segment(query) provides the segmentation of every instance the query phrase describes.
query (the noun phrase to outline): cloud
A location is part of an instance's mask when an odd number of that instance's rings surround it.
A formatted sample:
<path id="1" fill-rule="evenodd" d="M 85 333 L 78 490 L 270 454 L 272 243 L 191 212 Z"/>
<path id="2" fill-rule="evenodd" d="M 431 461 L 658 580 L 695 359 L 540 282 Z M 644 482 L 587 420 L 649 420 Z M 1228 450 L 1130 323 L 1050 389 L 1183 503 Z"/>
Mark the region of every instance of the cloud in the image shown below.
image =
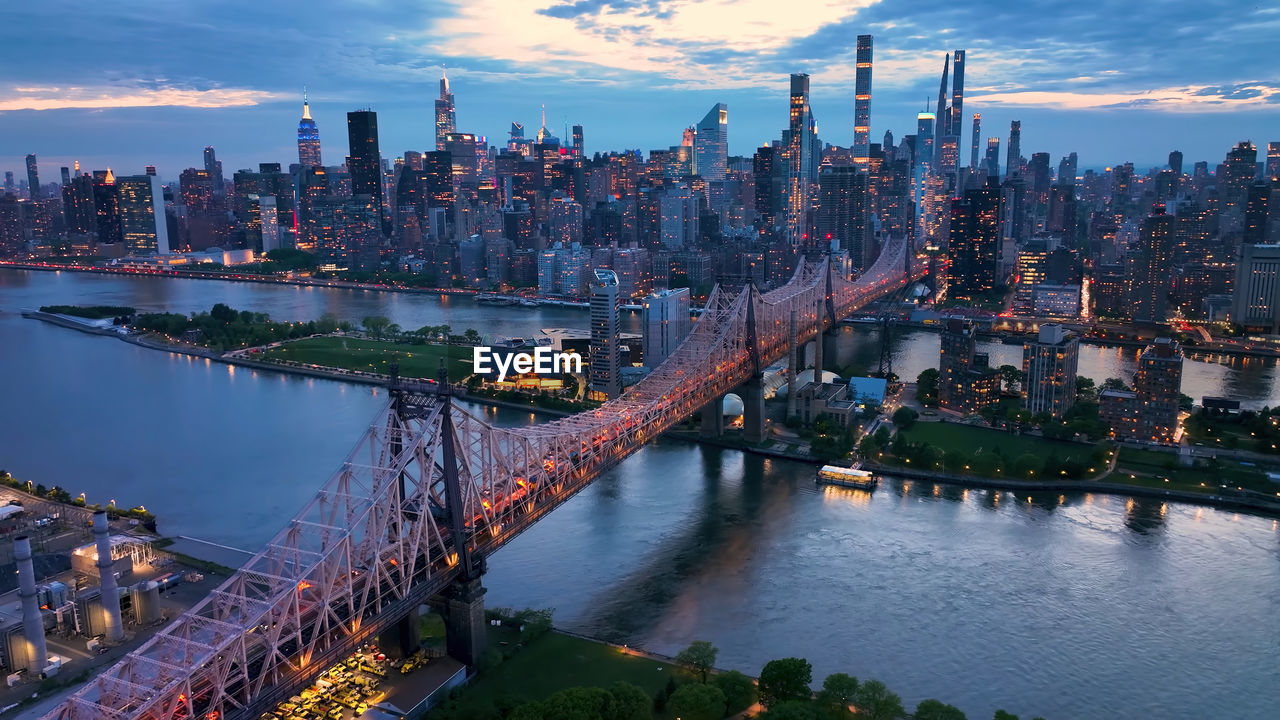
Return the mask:
<path id="1" fill-rule="evenodd" d="M 1206 86 L 1158 89 L 1137 91 L 1086 92 L 1019 90 L 1004 92 L 985 92 L 978 87 L 969 92 L 966 99 L 976 104 L 1004 106 L 1052 108 L 1078 110 L 1149 108 L 1178 112 L 1232 112 L 1280 102 L 1280 86 L 1263 83 L 1248 83 L 1226 86 Z"/>
<path id="2" fill-rule="evenodd" d="M 7 92 L 0 90 L 0 111 L 153 107 L 222 108 L 257 105 L 262 102 L 280 98 L 280 94 L 260 90 L 223 88 L 201 90 L 168 86 L 146 87 L 141 84 L 133 87 L 106 86 L 102 87 L 79 87 L 35 86 L 13 87 Z"/>

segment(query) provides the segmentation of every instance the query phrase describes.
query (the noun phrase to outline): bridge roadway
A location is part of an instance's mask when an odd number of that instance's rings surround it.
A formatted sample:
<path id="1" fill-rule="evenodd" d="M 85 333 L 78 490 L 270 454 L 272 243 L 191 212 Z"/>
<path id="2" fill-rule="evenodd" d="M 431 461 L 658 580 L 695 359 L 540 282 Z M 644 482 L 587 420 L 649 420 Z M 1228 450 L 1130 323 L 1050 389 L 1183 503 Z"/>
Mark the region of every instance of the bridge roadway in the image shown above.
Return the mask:
<path id="1" fill-rule="evenodd" d="M 451 403 L 447 383 L 401 383 L 344 462 L 312 500 L 253 558 L 206 598 L 115 665 L 103 671 L 45 716 L 51 720 L 255 718 L 315 679 L 329 665 L 382 634 L 415 634 L 416 608 L 435 597 L 445 611 L 450 654 L 469 663 L 482 648 L 484 558 L 592 482 L 596 477 L 678 422 L 759 374 L 768 365 L 862 306 L 893 291 L 921 274 L 901 239 L 888 245 L 874 264 L 854 281 L 842 280 L 827 263 L 802 262 L 789 283 L 763 295 L 752 286 L 735 293 L 717 287 L 688 338 L 649 376 L 600 408 L 552 422 L 517 428 L 494 428 Z"/>

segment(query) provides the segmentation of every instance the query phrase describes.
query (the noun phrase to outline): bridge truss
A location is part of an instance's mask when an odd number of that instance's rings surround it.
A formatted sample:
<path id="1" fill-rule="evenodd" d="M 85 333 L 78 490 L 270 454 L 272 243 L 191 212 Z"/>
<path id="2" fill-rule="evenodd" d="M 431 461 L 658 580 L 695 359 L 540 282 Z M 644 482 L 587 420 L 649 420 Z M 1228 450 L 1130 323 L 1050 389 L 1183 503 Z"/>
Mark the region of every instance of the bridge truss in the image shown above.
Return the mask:
<path id="1" fill-rule="evenodd" d="M 827 262 L 801 262 L 789 283 L 763 295 L 751 286 L 736 292 L 715 288 L 689 337 L 650 375 L 598 409 L 527 427 L 495 428 L 451 402 L 447 384 L 400 385 L 324 488 L 263 549 L 217 589 L 111 668 L 100 673 L 44 717 L 51 720 L 255 718 L 456 580 L 477 578 L 488 555 L 650 440 L 763 370 L 769 364 L 854 310 L 901 287 L 914 275 L 904 239 L 887 245 L 875 264 L 853 281 L 841 278 Z"/>

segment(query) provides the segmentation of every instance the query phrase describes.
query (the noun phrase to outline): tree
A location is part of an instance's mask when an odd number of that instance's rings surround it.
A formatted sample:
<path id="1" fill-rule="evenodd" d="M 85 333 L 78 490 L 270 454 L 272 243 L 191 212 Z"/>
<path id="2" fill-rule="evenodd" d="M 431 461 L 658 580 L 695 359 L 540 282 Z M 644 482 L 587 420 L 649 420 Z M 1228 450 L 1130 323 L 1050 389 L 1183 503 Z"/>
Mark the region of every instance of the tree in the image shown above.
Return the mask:
<path id="1" fill-rule="evenodd" d="M 953 449 L 945 452 L 944 459 L 944 465 L 947 470 L 953 472 L 959 472 L 965 469 L 966 465 L 970 465 L 970 457 L 962 451 L 957 449 Z"/>
<path id="2" fill-rule="evenodd" d="M 212 308 L 209 314 L 210 317 L 219 323 L 226 324 L 233 322 L 239 318 L 239 313 L 232 308 L 222 303 L 217 303 Z"/>
<path id="3" fill-rule="evenodd" d="M 393 337 L 397 337 L 402 333 L 402 329 L 400 325 L 395 323 L 390 323 L 385 329 L 386 334 Z"/>
<path id="4" fill-rule="evenodd" d="M 1076 378 L 1076 397 L 1077 401 L 1086 400 L 1095 400 L 1097 390 L 1095 381 L 1091 378 L 1079 374 Z"/>
<path id="5" fill-rule="evenodd" d="M 368 333 L 376 338 L 380 338 L 387 327 L 391 324 L 389 318 L 382 316 L 366 316 L 362 321 L 362 326 Z"/>
<path id="6" fill-rule="evenodd" d="M 760 720 L 824 720 L 816 708 L 810 703 L 798 700 L 790 700 L 778 704 L 759 716 Z"/>
<path id="7" fill-rule="evenodd" d="M 703 684 L 707 682 L 708 674 L 713 668 L 719 650 L 708 641 L 699 640 L 693 642 L 676 656 L 676 662 L 689 668 L 698 673 Z"/>
<path id="8" fill-rule="evenodd" d="M 1002 709 L 998 709 L 994 715 L 993 720 L 1018 720 L 1018 716 L 1008 712 Z"/>
<path id="9" fill-rule="evenodd" d="M 818 694 L 818 700 L 820 704 L 837 718 L 849 717 L 849 706 L 853 701 L 858 689 L 859 684 L 856 678 L 845 673 L 835 673 L 826 677 Z"/>
<path id="10" fill-rule="evenodd" d="M 879 448 L 873 436 L 866 436 L 859 442 L 858 449 L 859 455 L 864 458 L 869 459 L 878 454 Z"/>
<path id="11" fill-rule="evenodd" d="M 934 368 L 928 368 L 920 373 L 917 378 L 917 387 L 916 394 L 917 400 L 927 407 L 929 407 L 937 404 L 938 387 L 940 375 L 938 370 Z"/>
<path id="12" fill-rule="evenodd" d="M 745 710 L 757 701 L 757 692 L 755 682 L 741 672 L 731 670 L 716 675 L 713 679 L 713 684 L 723 692 L 726 698 L 726 714 L 735 714 Z"/>
<path id="13" fill-rule="evenodd" d="M 1012 467 L 1012 472 L 1019 477 L 1027 478 L 1043 471 L 1044 465 L 1039 456 L 1028 453 L 1020 456 L 1014 460 Z"/>
<path id="14" fill-rule="evenodd" d="M 481 336 L 474 328 L 468 328 L 463 334 L 463 338 L 468 344 L 475 345 L 479 345 L 481 342 Z"/>
<path id="15" fill-rule="evenodd" d="M 792 657 L 772 660 L 763 667 L 759 680 L 759 694 L 760 702 L 767 707 L 771 707 L 778 703 L 788 700 L 798 700 L 807 699 L 811 696 L 812 669 L 811 664 L 805 659 Z"/>
<path id="16" fill-rule="evenodd" d="M 1005 391 L 1009 393 L 1020 393 L 1024 377 L 1023 371 L 1018 367 L 1006 363 L 998 368 Z"/>
<path id="17" fill-rule="evenodd" d="M 911 408 L 906 406 L 898 408 L 893 414 L 892 419 L 893 423 L 901 430 L 909 429 L 915 422 L 919 416 L 918 412 Z"/>
<path id="18" fill-rule="evenodd" d="M 679 687 L 671 696 L 668 702 L 668 710 L 670 714 L 683 720 L 719 720 L 724 717 L 726 704 L 725 694 L 716 686 L 697 683 L 688 683 Z"/>
<path id="19" fill-rule="evenodd" d="M 925 699 L 918 704 L 913 715 L 913 720 L 966 720 L 965 714 L 957 708 L 934 699 Z"/>
<path id="20" fill-rule="evenodd" d="M 562 720 L 599 720 L 605 716 L 614 700 L 610 692 L 602 688 L 573 687 L 557 692 L 540 702 L 543 718 Z"/>
<path id="21" fill-rule="evenodd" d="M 1103 381 L 1101 388 L 1103 390 L 1130 390 L 1129 386 L 1120 378 L 1108 378 Z"/>
<path id="22" fill-rule="evenodd" d="M 883 682 L 876 680 L 869 680 L 862 683 L 855 694 L 854 703 L 857 708 L 856 717 L 862 720 L 897 720 L 907 717 L 900 697 L 891 691 Z"/>
<path id="23" fill-rule="evenodd" d="M 643 689 L 631 683 L 623 681 L 617 681 L 610 685 L 608 689 L 613 699 L 607 720 L 652 720 L 652 700 Z"/>
<path id="24" fill-rule="evenodd" d="M 339 325 L 339 320 L 331 313 L 323 313 L 315 323 L 315 331 L 322 334 L 330 334 L 337 330 Z"/>

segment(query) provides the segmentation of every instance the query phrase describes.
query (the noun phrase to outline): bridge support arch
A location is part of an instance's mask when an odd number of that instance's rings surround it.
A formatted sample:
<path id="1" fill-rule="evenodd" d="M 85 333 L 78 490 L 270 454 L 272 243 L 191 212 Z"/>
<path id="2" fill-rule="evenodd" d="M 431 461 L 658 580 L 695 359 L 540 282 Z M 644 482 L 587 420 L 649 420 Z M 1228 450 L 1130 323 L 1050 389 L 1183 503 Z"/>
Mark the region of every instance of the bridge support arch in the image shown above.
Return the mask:
<path id="1" fill-rule="evenodd" d="M 762 443 L 766 437 L 766 426 L 763 377 L 762 373 L 756 372 L 741 387 L 739 391 L 743 400 L 744 408 L 743 420 L 744 440 L 749 443 Z"/>
<path id="2" fill-rule="evenodd" d="M 705 438 L 720 437 L 723 433 L 725 428 L 724 421 L 724 396 L 719 396 L 704 406 L 701 411 L 700 436 Z"/>
<path id="3" fill-rule="evenodd" d="M 378 637 L 378 648 L 390 658 L 405 658 L 417 651 L 421 645 L 420 616 L 417 607 L 411 612 L 384 631 Z"/>
<path id="4" fill-rule="evenodd" d="M 469 666 L 476 664 L 487 648 L 487 625 L 485 617 L 483 597 L 487 591 L 483 586 L 479 577 L 469 579 L 459 579 L 446 592 L 444 604 L 444 617 L 446 633 L 446 648 L 449 656 Z"/>

